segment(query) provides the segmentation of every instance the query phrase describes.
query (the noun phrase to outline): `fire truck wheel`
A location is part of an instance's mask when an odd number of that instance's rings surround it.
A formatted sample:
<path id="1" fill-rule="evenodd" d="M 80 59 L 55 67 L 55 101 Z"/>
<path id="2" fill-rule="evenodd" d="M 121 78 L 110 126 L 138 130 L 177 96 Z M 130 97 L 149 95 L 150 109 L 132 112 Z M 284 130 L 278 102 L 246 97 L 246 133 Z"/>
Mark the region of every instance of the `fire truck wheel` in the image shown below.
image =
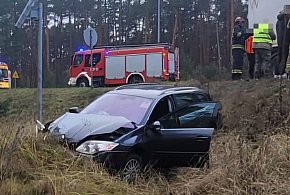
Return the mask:
<path id="1" fill-rule="evenodd" d="M 128 81 L 128 84 L 141 83 L 143 83 L 144 82 L 141 76 L 139 75 L 134 75 L 130 76 L 130 77 Z"/>
<path id="2" fill-rule="evenodd" d="M 77 86 L 80 87 L 88 87 L 89 85 L 89 83 L 87 79 L 85 78 L 80 78 L 77 82 Z"/>
<path id="3" fill-rule="evenodd" d="M 172 81 L 176 81 L 176 77 L 175 74 L 171 74 L 173 73 L 169 74 L 169 80 Z"/>

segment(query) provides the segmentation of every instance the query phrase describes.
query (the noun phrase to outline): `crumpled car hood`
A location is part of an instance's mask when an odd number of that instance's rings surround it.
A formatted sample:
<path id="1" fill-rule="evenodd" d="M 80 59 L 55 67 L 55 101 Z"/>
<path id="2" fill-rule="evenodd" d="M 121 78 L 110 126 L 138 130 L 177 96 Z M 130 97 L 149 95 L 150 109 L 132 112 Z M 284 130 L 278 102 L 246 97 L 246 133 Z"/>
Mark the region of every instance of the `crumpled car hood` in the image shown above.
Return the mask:
<path id="1" fill-rule="evenodd" d="M 95 135 L 111 133 L 122 127 L 127 126 L 131 121 L 123 117 L 117 116 L 109 116 L 93 114 L 71 113 L 66 113 L 60 117 L 50 124 L 48 128 L 50 133 L 60 135 L 65 135 L 65 138 L 74 140 L 79 141 L 91 135 Z"/>

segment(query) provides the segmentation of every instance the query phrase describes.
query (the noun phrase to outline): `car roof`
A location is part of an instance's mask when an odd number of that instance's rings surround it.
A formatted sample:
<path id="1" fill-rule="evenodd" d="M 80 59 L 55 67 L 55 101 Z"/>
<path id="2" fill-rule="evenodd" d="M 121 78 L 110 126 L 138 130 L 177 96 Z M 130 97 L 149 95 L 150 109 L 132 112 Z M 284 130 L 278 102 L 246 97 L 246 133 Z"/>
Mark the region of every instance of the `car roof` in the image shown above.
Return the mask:
<path id="1" fill-rule="evenodd" d="M 141 83 L 139 84 L 133 84 L 125 85 L 115 88 L 116 89 L 112 91 L 109 93 L 114 93 L 126 95 L 132 95 L 137 96 L 154 99 L 158 97 L 162 96 L 166 94 L 172 94 L 190 92 L 198 92 L 205 93 L 204 91 L 196 87 L 179 87 L 171 85 L 163 85 L 155 83 Z"/>

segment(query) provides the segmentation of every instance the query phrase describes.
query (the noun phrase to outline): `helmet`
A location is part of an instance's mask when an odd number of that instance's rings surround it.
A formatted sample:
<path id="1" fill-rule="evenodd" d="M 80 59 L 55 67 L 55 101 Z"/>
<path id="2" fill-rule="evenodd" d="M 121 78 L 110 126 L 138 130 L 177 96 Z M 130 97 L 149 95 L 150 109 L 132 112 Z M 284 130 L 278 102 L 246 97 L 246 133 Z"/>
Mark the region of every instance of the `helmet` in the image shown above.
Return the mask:
<path id="1" fill-rule="evenodd" d="M 235 23 L 243 23 L 245 21 L 242 17 L 238 17 L 235 19 Z"/>

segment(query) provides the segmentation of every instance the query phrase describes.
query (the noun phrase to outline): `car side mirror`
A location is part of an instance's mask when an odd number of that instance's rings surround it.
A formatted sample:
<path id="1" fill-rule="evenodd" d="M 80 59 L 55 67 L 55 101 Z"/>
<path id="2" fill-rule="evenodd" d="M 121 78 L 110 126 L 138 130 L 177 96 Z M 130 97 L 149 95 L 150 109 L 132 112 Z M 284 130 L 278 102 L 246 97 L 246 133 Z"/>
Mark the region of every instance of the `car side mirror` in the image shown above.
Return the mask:
<path id="1" fill-rule="evenodd" d="M 159 121 L 155 121 L 151 126 L 153 130 L 160 131 L 161 129 L 161 125 Z"/>
<path id="2" fill-rule="evenodd" d="M 81 110 L 77 107 L 72 107 L 70 108 L 69 109 L 69 113 L 79 113 L 80 111 Z"/>

